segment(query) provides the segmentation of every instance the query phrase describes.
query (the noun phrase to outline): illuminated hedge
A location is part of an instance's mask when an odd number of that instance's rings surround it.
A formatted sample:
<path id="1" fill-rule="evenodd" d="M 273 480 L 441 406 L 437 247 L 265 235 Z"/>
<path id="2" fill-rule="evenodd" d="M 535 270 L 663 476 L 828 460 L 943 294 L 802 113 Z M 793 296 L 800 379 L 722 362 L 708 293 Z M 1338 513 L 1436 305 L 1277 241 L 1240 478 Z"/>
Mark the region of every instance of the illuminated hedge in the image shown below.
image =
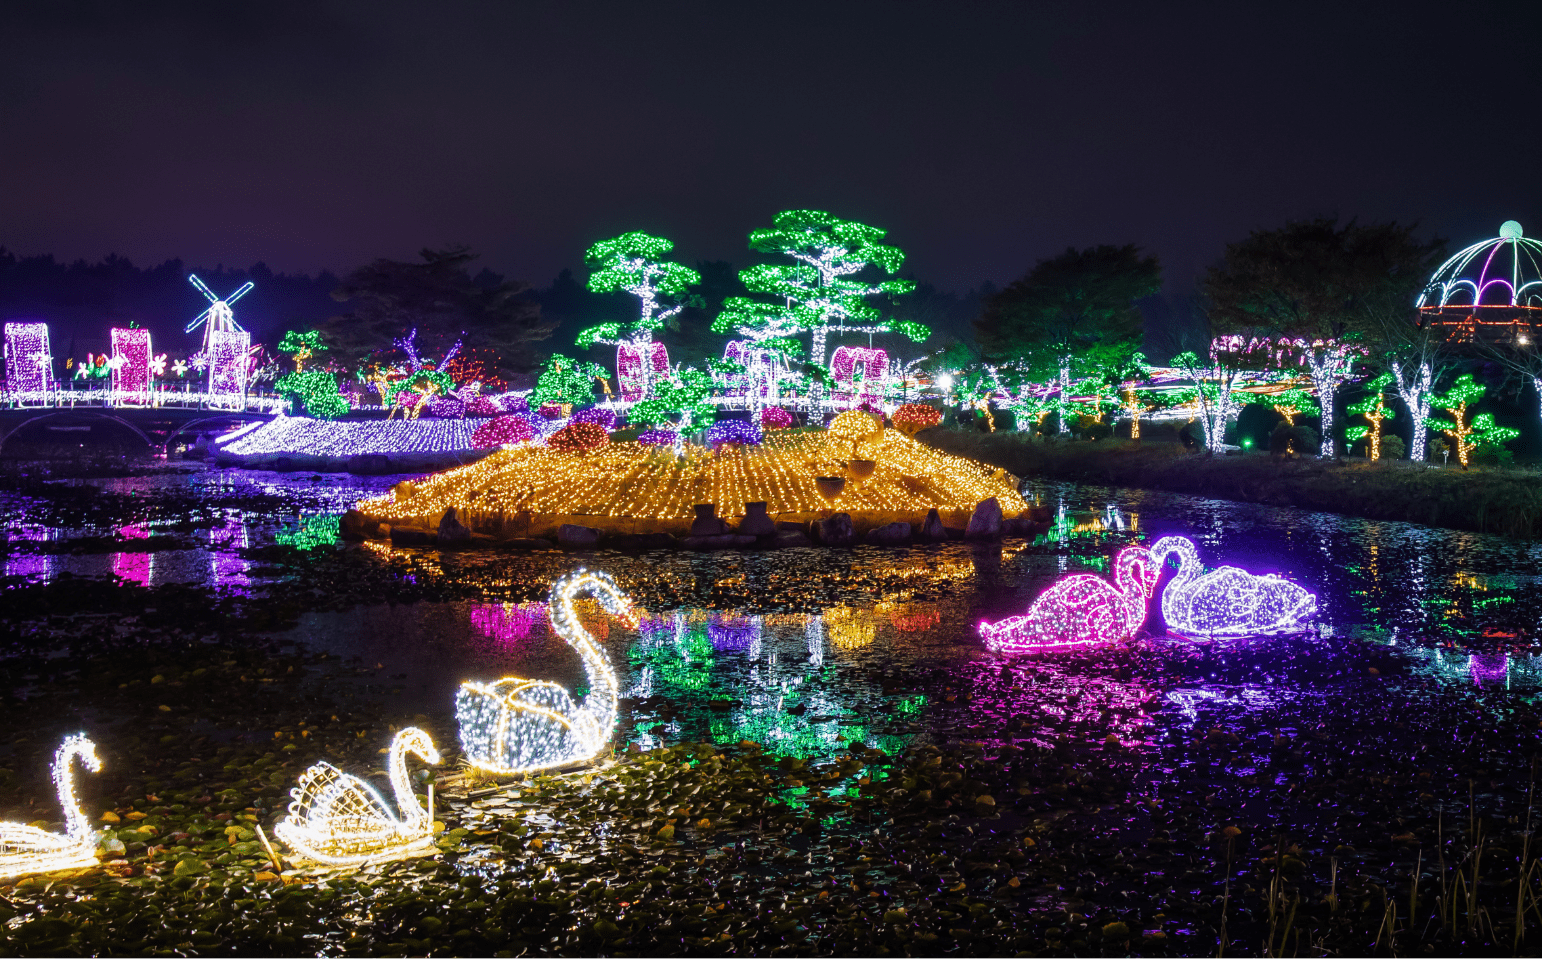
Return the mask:
<path id="1" fill-rule="evenodd" d="M 773 430 L 791 428 L 795 422 L 792 414 L 786 410 L 776 407 L 766 407 L 761 410 L 760 419 L 762 430 Z"/>
<path id="2" fill-rule="evenodd" d="M 527 415 L 516 414 L 497 417 L 477 428 L 472 435 L 472 442 L 479 448 L 495 447 L 528 441 L 539 434 Z"/>
<path id="3" fill-rule="evenodd" d="M 913 435 L 923 429 L 938 425 L 942 418 L 941 412 L 931 406 L 913 403 L 903 405 L 896 410 L 892 418 L 895 426 L 907 435 Z"/>
<path id="4" fill-rule="evenodd" d="M 564 452 L 583 452 L 597 449 L 610 444 L 609 432 L 596 423 L 587 423 L 579 422 L 569 424 L 556 432 L 548 439 L 547 444 L 550 448 Z"/>
<path id="5" fill-rule="evenodd" d="M 615 430 L 617 423 L 617 416 L 613 410 L 596 407 L 592 407 L 574 413 L 569 423 L 594 423 L 602 427 L 608 432 Z"/>
<path id="6" fill-rule="evenodd" d="M 734 443 L 744 445 L 759 445 L 763 437 L 761 428 L 752 422 L 741 420 L 728 420 L 714 423 L 707 431 L 707 443 L 712 446 L 728 443 Z"/>
<path id="7" fill-rule="evenodd" d="M 673 446 L 679 441 L 680 435 L 677 431 L 657 429 L 645 431 L 638 436 L 638 443 L 644 446 Z"/>

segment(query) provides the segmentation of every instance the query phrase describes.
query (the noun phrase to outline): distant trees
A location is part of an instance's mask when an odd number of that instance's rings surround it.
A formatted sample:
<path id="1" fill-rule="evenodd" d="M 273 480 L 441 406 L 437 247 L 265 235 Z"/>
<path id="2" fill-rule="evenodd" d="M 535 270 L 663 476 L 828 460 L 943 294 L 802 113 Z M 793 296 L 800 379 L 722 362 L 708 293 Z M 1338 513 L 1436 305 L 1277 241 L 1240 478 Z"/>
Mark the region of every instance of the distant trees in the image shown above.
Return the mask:
<path id="1" fill-rule="evenodd" d="M 539 307 L 521 295 L 528 287 L 522 282 L 500 280 L 489 285 L 478 284 L 467 269 L 478 257 L 463 245 L 420 251 L 421 263 L 379 259 L 348 274 L 332 296 L 353 306 L 351 313 L 329 319 L 319 330 L 337 358 L 352 366 L 414 328 L 428 348 L 441 349 L 460 339 L 464 350 L 484 350 L 503 375 L 526 374 L 539 363 L 534 344 L 549 336 L 553 326 L 541 319 Z"/>
<path id="2" fill-rule="evenodd" d="M 1070 391 L 1074 369 L 1084 359 L 1089 368 L 1107 368 L 1128 361 L 1140 347 L 1141 318 L 1135 301 L 1159 292 L 1162 272 L 1155 256 L 1143 256 L 1134 244 L 1119 247 L 1106 245 L 1079 250 L 1071 247 L 1057 257 L 1041 260 L 1024 276 L 987 299 L 981 318 L 975 322 L 976 336 L 985 360 L 995 363 L 1024 362 L 1038 374 L 1055 380 L 1063 403 Z M 1061 416 L 1061 433 L 1069 429 Z"/>
<path id="3" fill-rule="evenodd" d="M 1203 285 L 1214 332 L 1293 341 L 1293 351 L 1312 378 L 1322 412 L 1320 457 L 1332 457 L 1336 448 L 1332 424 L 1336 389 L 1348 378 L 1369 334 L 1385 330 L 1385 316 L 1413 301 L 1437 261 L 1442 243 L 1416 241 L 1412 227 L 1391 223 L 1362 225 L 1353 221 L 1340 227 L 1335 217 L 1290 222 L 1278 229 L 1253 231 L 1247 238 L 1228 245 L 1221 261 L 1208 272 Z"/>

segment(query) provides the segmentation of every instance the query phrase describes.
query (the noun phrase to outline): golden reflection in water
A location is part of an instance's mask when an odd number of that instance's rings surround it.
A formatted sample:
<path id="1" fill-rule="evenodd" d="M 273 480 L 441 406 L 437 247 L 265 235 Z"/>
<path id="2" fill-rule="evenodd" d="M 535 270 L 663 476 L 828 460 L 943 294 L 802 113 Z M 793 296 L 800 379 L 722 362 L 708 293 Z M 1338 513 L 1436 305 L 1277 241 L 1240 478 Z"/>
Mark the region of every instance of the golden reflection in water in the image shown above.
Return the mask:
<path id="1" fill-rule="evenodd" d="M 854 650 L 871 644 L 876 636 L 876 625 L 871 611 L 842 606 L 833 608 L 827 611 L 824 618 L 827 637 L 832 645 L 841 650 Z"/>

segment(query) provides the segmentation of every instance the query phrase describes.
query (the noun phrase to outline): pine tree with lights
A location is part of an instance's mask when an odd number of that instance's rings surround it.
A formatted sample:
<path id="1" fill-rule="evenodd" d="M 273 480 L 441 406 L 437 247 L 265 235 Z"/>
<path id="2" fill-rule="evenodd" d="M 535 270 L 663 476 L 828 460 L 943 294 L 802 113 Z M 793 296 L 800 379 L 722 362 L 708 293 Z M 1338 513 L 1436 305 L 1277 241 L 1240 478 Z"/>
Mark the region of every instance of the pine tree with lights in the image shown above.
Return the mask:
<path id="1" fill-rule="evenodd" d="M 701 283 L 701 274 L 683 265 L 662 259 L 675 245 L 669 240 L 638 231 L 596 243 L 586 251 L 586 263 L 591 271 L 587 286 L 594 293 L 626 292 L 639 298 L 639 316 L 629 324 L 607 323 L 584 329 L 577 338 L 578 347 L 585 350 L 596 342 L 618 346 L 617 367 L 618 380 L 631 374 L 623 373 L 623 352 L 630 351 L 640 359 L 636 373 L 641 395 L 647 395 L 654 372 L 653 365 L 654 334 L 689 304 L 688 288 Z"/>
<path id="2" fill-rule="evenodd" d="M 1364 416 L 1370 426 L 1359 425 L 1348 428 L 1345 433 L 1346 439 L 1352 444 L 1363 438 L 1367 438 L 1367 457 L 1372 461 L 1379 460 L 1382 431 L 1382 423 L 1386 420 L 1395 418 L 1395 411 L 1385 405 L 1385 390 L 1394 383 L 1394 374 L 1387 372 L 1373 379 L 1367 385 L 1373 392 L 1363 400 L 1346 408 L 1348 415 Z"/>
<path id="3" fill-rule="evenodd" d="M 1272 408 L 1284 417 L 1286 426 L 1293 427 L 1297 416 L 1314 416 L 1321 412 L 1311 392 L 1297 388 L 1291 388 L 1278 393 L 1266 394 L 1259 394 L 1253 402 Z"/>
<path id="4" fill-rule="evenodd" d="M 598 377 L 603 377 L 605 371 L 596 364 L 581 361 L 558 354 L 553 354 L 539 378 L 533 393 L 533 398 L 537 406 L 549 403 L 571 404 L 577 406 L 590 404 L 594 397 L 594 380 Z"/>
<path id="5" fill-rule="evenodd" d="M 321 342 L 321 334 L 315 330 L 302 333 L 291 330 L 286 333 L 278 347 L 279 351 L 291 355 L 295 365 L 295 373 L 301 372 L 305 362 L 318 353 L 326 351 L 327 347 Z"/>
<path id="6" fill-rule="evenodd" d="M 684 367 L 656 380 L 654 394 L 633 406 L 628 414 L 630 423 L 655 427 L 673 425 L 681 436 L 710 424 L 715 414 L 715 407 L 708 401 L 713 387 L 712 376 L 702 371 Z"/>
<path id="7" fill-rule="evenodd" d="M 932 332 L 922 323 L 884 319 L 878 309 L 866 302 L 871 296 L 907 294 L 916 288 L 913 281 L 896 279 L 868 282 L 853 278 L 872 266 L 891 276 L 905 260 L 902 250 L 880 242 L 887 231 L 814 210 L 791 210 L 777 214 L 771 228 L 751 232 L 748 246 L 758 252 L 785 255 L 797 261 L 789 265 L 761 265 L 741 271 L 740 278 L 750 292 L 773 298 L 771 303 L 744 297 L 728 298 L 712 329 L 717 332 L 735 331 L 753 341 L 790 337 L 805 331 L 811 333 L 810 363 L 821 369 L 827 364 L 827 339 L 832 332 L 900 333 L 919 343 Z"/>
<path id="8" fill-rule="evenodd" d="M 1468 422 L 1469 405 L 1481 399 L 1486 392 L 1486 387 L 1475 382 L 1472 374 L 1462 374 L 1447 393 L 1431 397 L 1431 405 L 1452 414 L 1450 419 L 1432 417 L 1426 420 L 1427 426 L 1450 437 L 1456 450 L 1459 463 L 1464 470 L 1468 468 L 1471 454 L 1481 447 L 1501 448 L 1503 443 L 1518 436 L 1518 430 L 1497 426 L 1491 413 L 1481 413 Z"/>

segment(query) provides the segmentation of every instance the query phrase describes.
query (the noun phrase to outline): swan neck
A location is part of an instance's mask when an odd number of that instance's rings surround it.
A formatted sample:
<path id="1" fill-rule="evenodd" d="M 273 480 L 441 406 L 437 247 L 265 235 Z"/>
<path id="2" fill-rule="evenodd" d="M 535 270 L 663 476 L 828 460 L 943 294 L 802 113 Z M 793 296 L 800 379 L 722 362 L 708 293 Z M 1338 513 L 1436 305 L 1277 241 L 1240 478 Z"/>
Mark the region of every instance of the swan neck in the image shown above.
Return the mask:
<path id="1" fill-rule="evenodd" d="M 1191 543 L 1185 540 L 1181 540 L 1171 547 L 1171 551 L 1177 554 L 1179 558 L 1179 568 L 1169 586 L 1170 590 L 1175 587 L 1180 590 L 1185 587 L 1196 578 L 1199 572 L 1199 565 L 1197 553 Z"/>
<path id="2" fill-rule="evenodd" d="M 552 618 L 555 631 L 578 652 L 585 672 L 589 690 L 582 708 L 598 718 L 608 713 L 613 715 L 619 704 L 618 691 L 607 658 L 595 639 L 580 623 L 573 605 L 577 590 L 563 590 L 556 606 L 560 607 L 562 615 L 560 621 L 554 614 Z M 591 585 L 584 591 L 597 594 L 602 587 Z"/>
<path id="3" fill-rule="evenodd" d="M 401 822 L 411 822 L 422 818 L 426 815 L 419 806 L 411 787 L 406 768 L 406 755 L 408 748 L 406 737 L 399 735 L 392 743 L 390 757 L 389 774 Z"/>
<path id="4" fill-rule="evenodd" d="M 53 773 L 60 804 L 63 809 L 67 831 L 72 838 L 81 839 L 90 834 L 90 824 L 79 805 L 74 792 L 73 784 L 74 772 L 73 767 L 75 758 L 83 756 L 84 751 L 81 742 L 72 741 L 61 747 L 54 766 Z"/>

